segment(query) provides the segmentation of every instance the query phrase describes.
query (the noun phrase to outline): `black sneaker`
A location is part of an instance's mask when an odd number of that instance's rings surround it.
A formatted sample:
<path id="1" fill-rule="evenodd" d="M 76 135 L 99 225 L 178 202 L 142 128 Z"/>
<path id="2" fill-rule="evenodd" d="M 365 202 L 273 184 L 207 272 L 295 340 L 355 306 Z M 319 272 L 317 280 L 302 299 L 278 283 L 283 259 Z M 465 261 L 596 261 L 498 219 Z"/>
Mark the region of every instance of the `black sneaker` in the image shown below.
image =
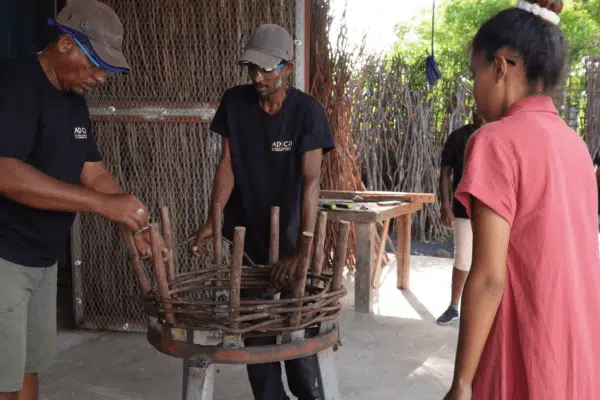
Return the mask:
<path id="1" fill-rule="evenodd" d="M 437 319 L 437 323 L 440 325 L 447 325 L 459 319 L 459 313 L 457 309 L 451 306 Z"/>

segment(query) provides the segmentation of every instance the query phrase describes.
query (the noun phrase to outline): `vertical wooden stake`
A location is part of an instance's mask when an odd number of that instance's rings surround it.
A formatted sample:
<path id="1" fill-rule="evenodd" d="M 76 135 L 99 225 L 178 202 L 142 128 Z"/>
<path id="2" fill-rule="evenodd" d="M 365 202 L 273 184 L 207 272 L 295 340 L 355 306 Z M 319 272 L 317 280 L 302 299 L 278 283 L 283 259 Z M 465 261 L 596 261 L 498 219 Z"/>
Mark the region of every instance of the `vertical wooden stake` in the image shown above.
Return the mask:
<path id="1" fill-rule="evenodd" d="M 318 276 L 322 274 L 324 261 L 325 257 L 324 251 L 324 247 L 326 236 L 327 213 L 321 210 L 318 214 L 317 219 L 315 233 L 315 246 L 313 256 L 312 266 L 311 270 L 314 275 Z"/>
<path id="2" fill-rule="evenodd" d="M 134 238 L 132 232 L 127 229 L 121 231 L 122 235 L 128 254 L 129 260 L 133 264 L 134 274 L 139 288 L 142 295 L 145 295 L 150 292 L 151 288 L 148 278 L 144 270 L 136 247 Z"/>
<path id="3" fill-rule="evenodd" d="M 172 225 L 170 220 L 169 211 L 168 207 L 161 207 L 160 212 L 162 224 L 162 229 L 164 233 L 164 239 L 166 247 L 168 252 L 167 257 L 167 263 L 168 267 L 167 272 L 168 280 L 170 281 L 174 280 L 176 272 L 175 269 L 174 257 L 173 242 L 173 234 Z"/>
<path id="4" fill-rule="evenodd" d="M 334 260 L 333 265 L 333 273 L 331 287 L 331 291 L 337 291 L 342 287 L 343 273 L 347 256 L 348 241 L 350 230 L 350 223 L 342 220 L 339 224 L 338 236 L 337 240 Z"/>
<path id="5" fill-rule="evenodd" d="M 397 217 L 397 238 L 398 242 L 397 255 L 397 285 L 398 289 L 405 290 L 409 289 L 410 273 L 410 260 L 411 238 L 411 234 L 412 214 L 408 214 Z"/>
<path id="6" fill-rule="evenodd" d="M 215 265 L 220 265 L 223 263 L 222 248 L 222 221 L 223 209 L 221 203 L 215 203 L 213 206 L 212 212 L 213 238 L 213 256 Z"/>
<path id="7" fill-rule="evenodd" d="M 233 254 L 232 258 L 230 284 L 229 299 L 229 311 L 230 325 L 231 329 L 239 329 L 240 325 L 240 321 L 235 321 L 240 315 L 239 309 L 240 307 L 240 293 L 242 274 L 242 268 L 244 249 L 245 231 L 245 227 L 236 227 L 234 234 Z"/>
<path id="8" fill-rule="evenodd" d="M 150 233 L 152 248 L 154 267 L 159 293 L 164 305 L 166 321 L 170 324 L 174 324 L 175 322 L 174 314 L 167 311 L 172 309 L 172 304 L 167 301 L 171 299 L 170 298 L 168 283 L 164 262 L 160 250 L 160 235 L 157 224 L 150 224 Z"/>
<path id="9" fill-rule="evenodd" d="M 294 278 L 293 298 L 298 299 L 304 296 L 307 277 L 310 260 L 311 248 L 313 240 L 314 234 L 309 232 L 303 232 L 302 237 L 300 253 L 298 264 Z M 291 316 L 291 322 L 292 326 L 296 326 L 300 325 L 302 314 L 301 310 L 293 313 Z M 297 304 L 298 308 L 302 306 L 302 303 L 300 300 Z"/>
<path id="10" fill-rule="evenodd" d="M 280 217 L 280 208 L 276 206 L 271 208 L 270 231 L 270 236 L 269 259 L 269 265 L 273 265 L 277 263 L 279 259 L 279 250 L 280 228 L 279 224 L 280 222 L 279 215 Z"/>

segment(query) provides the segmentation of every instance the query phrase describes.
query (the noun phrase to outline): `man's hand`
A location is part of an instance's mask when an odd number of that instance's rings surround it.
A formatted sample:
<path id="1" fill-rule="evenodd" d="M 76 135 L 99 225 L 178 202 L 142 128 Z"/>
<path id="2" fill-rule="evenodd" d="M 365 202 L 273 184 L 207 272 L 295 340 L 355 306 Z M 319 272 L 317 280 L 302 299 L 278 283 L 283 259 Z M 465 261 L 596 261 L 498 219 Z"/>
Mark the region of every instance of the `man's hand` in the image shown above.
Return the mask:
<path id="1" fill-rule="evenodd" d="M 298 264 L 299 260 L 297 256 L 293 256 L 284 259 L 275 264 L 272 268 L 270 276 L 270 280 L 273 285 L 277 288 L 282 288 L 289 287 L 292 285 L 294 277 Z"/>
<path id="2" fill-rule="evenodd" d="M 208 255 L 208 251 L 206 248 L 206 244 L 211 240 L 213 236 L 212 223 L 209 221 L 193 235 L 190 239 L 189 245 L 189 249 L 192 254 L 197 257 L 206 256 Z"/>
<path id="3" fill-rule="evenodd" d="M 135 244 L 139 254 L 140 254 L 140 258 L 144 259 L 152 257 L 152 248 L 149 230 L 146 230 L 135 237 Z M 168 250 L 164 241 L 162 235 L 159 235 L 159 248 L 162 254 L 165 261 L 167 261 L 168 257 Z"/>
<path id="4" fill-rule="evenodd" d="M 470 385 L 460 384 L 453 384 L 449 392 L 444 398 L 444 400 L 472 400 L 472 388 Z"/>
<path id="5" fill-rule="evenodd" d="M 117 194 L 104 194 L 103 200 L 97 213 L 103 217 L 111 221 L 123 224 L 128 227 L 131 231 L 135 233 L 149 225 L 149 214 L 147 208 L 136 198 L 130 194 L 122 193 Z"/>
<path id="6" fill-rule="evenodd" d="M 454 217 L 453 212 L 451 207 L 442 207 L 441 212 L 441 221 L 443 226 L 449 229 L 453 228 L 454 221 Z"/>

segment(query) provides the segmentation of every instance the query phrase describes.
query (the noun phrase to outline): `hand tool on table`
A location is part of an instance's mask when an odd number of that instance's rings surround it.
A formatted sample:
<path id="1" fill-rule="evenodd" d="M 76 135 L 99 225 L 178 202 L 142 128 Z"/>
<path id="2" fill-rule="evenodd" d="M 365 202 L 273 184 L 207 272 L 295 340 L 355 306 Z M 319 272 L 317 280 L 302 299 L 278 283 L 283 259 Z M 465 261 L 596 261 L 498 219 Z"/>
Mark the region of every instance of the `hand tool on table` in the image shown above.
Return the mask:
<path id="1" fill-rule="evenodd" d="M 318 208 L 327 210 L 346 209 L 352 209 L 354 205 L 354 202 L 350 200 L 341 200 L 325 199 L 321 199 L 318 204 Z"/>

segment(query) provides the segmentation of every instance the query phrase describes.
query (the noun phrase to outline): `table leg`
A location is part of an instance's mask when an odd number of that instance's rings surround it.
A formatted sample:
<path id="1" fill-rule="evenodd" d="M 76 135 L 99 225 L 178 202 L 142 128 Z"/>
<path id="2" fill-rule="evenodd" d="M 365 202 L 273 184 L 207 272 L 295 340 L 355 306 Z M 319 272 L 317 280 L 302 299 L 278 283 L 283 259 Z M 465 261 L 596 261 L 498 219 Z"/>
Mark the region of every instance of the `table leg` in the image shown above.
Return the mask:
<path id="1" fill-rule="evenodd" d="M 183 400 L 212 400 L 213 398 L 214 387 L 216 371 L 216 365 L 207 363 L 205 361 L 189 360 L 184 360 L 183 385 L 182 396 Z"/>
<path id="2" fill-rule="evenodd" d="M 397 259 L 397 285 L 398 289 L 405 290 L 409 289 L 410 273 L 410 261 L 411 239 L 411 234 L 412 214 L 408 214 L 397 217 L 397 236 L 398 244 L 396 257 Z"/>
<path id="3" fill-rule="evenodd" d="M 371 286 L 374 262 L 374 252 L 375 246 L 374 239 L 375 225 L 372 223 L 356 223 L 356 253 L 355 257 L 356 261 L 355 270 L 355 311 L 363 313 L 372 313 L 373 309 L 373 304 L 374 292 Z"/>
<path id="4" fill-rule="evenodd" d="M 216 370 L 216 366 L 204 360 L 185 359 L 183 362 L 183 373 L 182 400 L 212 400 L 213 398 Z M 186 333 L 186 341 L 189 343 L 194 343 L 194 330 L 188 329 Z"/>

